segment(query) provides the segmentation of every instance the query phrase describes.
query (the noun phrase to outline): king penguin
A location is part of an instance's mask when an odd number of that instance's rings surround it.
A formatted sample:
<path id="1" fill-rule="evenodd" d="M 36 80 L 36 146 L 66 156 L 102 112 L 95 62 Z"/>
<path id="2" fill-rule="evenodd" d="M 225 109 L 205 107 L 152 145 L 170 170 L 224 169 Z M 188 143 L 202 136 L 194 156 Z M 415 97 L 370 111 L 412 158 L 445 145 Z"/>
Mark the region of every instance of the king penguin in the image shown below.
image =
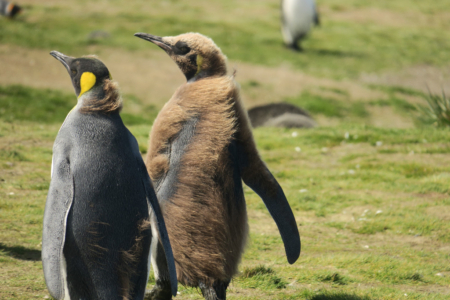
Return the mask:
<path id="1" fill-rule="evenodd" d="M 4 0 L 0 0 L 0 15 L 2 15 L 9 18 L 14 18 L 17 14 L 21 12 L 22 8 L 21 7 L 17 5 Z"/>
<path id="2" fill-rule="evenodd" d="M 314 0 L 281 0 L 281 9 L 282 31 L 283 38 L 286 45 L 296 51 L 301 51 L 302 47 L 299 44 L 302 39 L 304 39 L 310 30 L 313 24 L 319 25 L 319 17 Z"/>
<path id="3" fill-rule="evenodd" d="M 261 197 L 276 223 L 281 234 L 289 263 L 294 263 L 300 255 L 300 238 L 295 218 L 281 187 L 261 159 L 255 146 L 248 118 L 240 99 L 238 87 L 233 75 L 227 76 L 226 58 L 211 39 L 197 33 L 188 33 L 173 37 L 161 37 L 137 32 L 136 36 L 159 46 L 174 60 L 185 76 L 187 81 L 179 87 L 157 116 L 150 134 L 149 149 L 145 160 L 148 172 L 154 183 L 172 245 L 179 282 L 188 286 L 199 287 L 206 300 L 226 300 L 226 290 L 232 278 L 237 272 L 248 234 L 247 215 L 242 180 Z M 171 299 L 168 289 L 168 272 L 161 245 L 156 240 L 152 240 L 151 250 L 156 284 L 146 299 Z"/>
<path id="4" fill-rule="evenodd" d="M 57 135 L 53 148 L 51 180 L 45 208 L 43 224 L 42 259 L 45 280 L 50 293 L 55 299 L 74 300 L 134 300 L 143 299 L 150 268 L 150 246 L 152 238 L 161 242 L 168 268 L 170 293 L 176 295 L 177 285 L 173 255 L 164 221 L 154 189 L 138 147 L 137 141 L 124 125 L 119 114 L 122 104 L 117 85 L 112 79 L 107 67 L 98 59 L 91 56 L 78 58 L 70 57 L 53 50 L 51 55 L 61 62 L 68 71 L 78 99 L 77 104 L 67 116 Z"/>

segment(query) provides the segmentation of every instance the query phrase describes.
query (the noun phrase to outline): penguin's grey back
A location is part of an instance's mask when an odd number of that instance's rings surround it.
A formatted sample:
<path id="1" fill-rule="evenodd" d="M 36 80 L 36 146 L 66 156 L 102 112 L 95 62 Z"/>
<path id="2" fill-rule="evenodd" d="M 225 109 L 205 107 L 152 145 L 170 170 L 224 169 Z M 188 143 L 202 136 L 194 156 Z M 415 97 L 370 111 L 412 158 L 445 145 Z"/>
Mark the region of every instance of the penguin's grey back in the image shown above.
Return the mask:
<path id="1" fill-rule="evenodd" d="M 124 188 L 131 191 L 132 189 L 123 184 L 139 178 L 138 174 L 132 171 L 138 168 L 132 143 L 134 139 L 124 125 L 118 113 L 109 115 L 99 114 L 82 114 L 75 110 L 70 113 L 65 121 L 56 139 L 55 144 L 58 144 L 60 139 L 65 140 L 70 139 L 71 147 L 71 151 L 70 155 L 72 172 L 76 181 L 85 185 L 77 187 L 80 193 L 75 196 L 78 197 L 85 196 L 88 198 L 94 198 L 97 191 L 101 188 L 103 197 L 97 198 L 106 200 L 110 197 L 114 199 L 118 198 L 117 193 L 120 195 L 127 193 L 121 189 Z M 133 195 L 138 192 L 132 192 L 131 195 Z M 108 181 L 113 179 L 113 183 Z M 119 188 L 118 185 L 124 185 Z M 145 197 L 145 193 L 141 194 Z"/>
<path id="2" fill-rule="evenodd" d="M 97 113 L 93 114 L 83 114 L 75 110 L 69 114 L 59 132 L 54 147 L 70 147 L 69 156 L 71 173 L 73 176 L 74 192 L 73 202 L 67 220 L 67 224 L 64 251 L 67 269 L 67 281 L 73 285 L 70 297 L 95 299 L 118 299 L 119 294 L 124 297 L 133 296 L 133 283 L 146 281 L 148 274 L 147 270 L 150 241 L 150 226 L 145 227 L 149 217 L 148 204 L 137 165 L 135 140 L 123 124 L 118 113 L 107 115 Z M 127 255 L 135 248 L 136 240 L 141 238 L 140 252 L 134 254 L 140 261 L 131 263 Z M 130 264 L 136 266 L 136 270 L 130 270 Z M 116 289 L 105 285 L 116 284 Z M 91 295 L 94 290 L 98 295 Z"/>

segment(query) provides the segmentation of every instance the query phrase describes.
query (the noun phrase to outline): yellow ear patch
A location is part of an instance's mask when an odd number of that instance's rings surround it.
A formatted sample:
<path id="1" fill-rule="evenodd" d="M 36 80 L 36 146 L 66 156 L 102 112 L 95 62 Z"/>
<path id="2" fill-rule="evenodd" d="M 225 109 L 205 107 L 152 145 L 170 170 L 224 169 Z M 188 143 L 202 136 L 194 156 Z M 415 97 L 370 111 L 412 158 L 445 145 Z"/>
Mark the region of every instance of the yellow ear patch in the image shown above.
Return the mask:
<path id="1" fill-rule="evenodd" d="M 80 82 L 80 86 L 81 90 L 79 96 L 77 97 L 79 97 L 83 94 L 88 91 L 95 85 L 96 81 L 96 77 L 93 73 L 89 72 L 85 72 L 81 75 Z"/>
<path id="2" fill-rule="evenodd" d="M 199 55 L 198 54 L 196 59 L 197 67 L 197 71 L 195 75 L 197 75 L 201 70 L 202 65 L 203 61 L 203 57 Z"/>

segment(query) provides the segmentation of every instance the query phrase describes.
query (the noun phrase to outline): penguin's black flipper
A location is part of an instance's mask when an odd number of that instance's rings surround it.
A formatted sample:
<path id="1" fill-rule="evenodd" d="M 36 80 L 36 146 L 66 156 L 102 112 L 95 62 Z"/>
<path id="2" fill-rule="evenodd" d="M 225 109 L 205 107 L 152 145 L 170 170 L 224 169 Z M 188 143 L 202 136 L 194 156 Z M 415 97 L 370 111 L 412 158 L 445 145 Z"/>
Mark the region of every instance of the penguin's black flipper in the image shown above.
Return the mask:
<path id="1" fill-rule="evenodd" d="M 301 246 L 300 236 L 298 230 L 295 218 L 282 189 L 274 177 L 262 161 L 258 158 L 254 158 L 250 160 L 245 156 L 245 151 L 239 151 L 241 155 L 240 159 L 241 173 L 242 178 L 245 184 L 261 197 L 269 212 L 277 225 L 283 241 L 288 262 L 292 264 L 297 260 L 300 254 Z"/>
<path id="2" fill-rule="evenodd" d="M 141 171 L 143 178 L 143 182 L 145 190 L 146 190 L 147 198 L 153 210 L 157 223 L 160 238 L 164 249 L 170 278 L 171 290 L 173 296 L 177 296 L 177 277 L 174 259 L 172 250 L 170 242 L 164 220 L 155 192 L 150 182 L 150 179 L 144 164 L 141 160 L 140 172 Z"/>
<path id="3" fill-rule="evenodd" d="M 153 210 L 154 214 L 156 218 L 159 235 L 164 249 L 165 254 L 170 278 L 171 290 L 172 295 L 175 296 L 177 295 L 177 284 L 178 284 L 175 265 L 173 254 L 169 238 L 162 213 L 159 204 L 158 200 L 153 187 L 145 165 L 140 154 L 137 142 L 133 135 L 129 133 L 131 143 L 134 147 L 134 151 L 136 156 L 137 164 L 141 176 L 144 189 L 147 196 L 147 200 Z"/>
<path id="4" fill-rule="evenodd" d="M 52 177 L 46 202 L 43 222 L 42 257 L 43 269 L 46 283 L 51 296 L 56 299 L 63 299 L 67 291 L 65 291 L 64 276 L 65 270 L 63 270 L 65 264 L 63 254 L 63 250 L 65 239 L 67 218 L 72 204 L 74 191 L 74 184 L 73 177 L 70 172 L 70 166 L 67 157 L 62 157 L 55 153 L 52 169 Z"/>

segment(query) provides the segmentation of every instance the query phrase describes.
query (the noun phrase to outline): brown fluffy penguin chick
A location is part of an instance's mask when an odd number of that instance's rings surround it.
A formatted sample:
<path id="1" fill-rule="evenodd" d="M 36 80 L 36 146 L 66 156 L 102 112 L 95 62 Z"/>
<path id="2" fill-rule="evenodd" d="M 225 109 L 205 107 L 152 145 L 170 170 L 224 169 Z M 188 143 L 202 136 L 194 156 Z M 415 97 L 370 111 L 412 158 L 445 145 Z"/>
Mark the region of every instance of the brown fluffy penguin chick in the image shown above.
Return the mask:
<path id="1" fill-rule="evenodd" d="M 281 188 L 259 156 L 253 138 L 247 115 L 241 103 L 238 87 L 233 76 L 227 76 L 226 58 L 212 40 L 198 33 L 188 33 L 173 37 L 159 37 L 139 32 L 136 36 L 152 42 L 165 50 L 181 69 L 187 79 L 176 91 L 157 116 L 150 135 L 149 149 L 146 158 L 146 164 L 162 208 L 175 259 L 178 281 L 187 286 L 199 287 L 207 300 L 226 299 L 226 287 L 237 271 L 248 233 L 247 217 L 242 180 L 262 198 L 278 226 L 285 245 L 288 261 L 294 264 L 300 253 L 300 239 L 294 216 Z M 147 295 L 147 299 L 172 299 L 168 292 L 166 263 L 161 247 L 154 239 L 151 249 L 156 282 L 154 289 Z"/>

